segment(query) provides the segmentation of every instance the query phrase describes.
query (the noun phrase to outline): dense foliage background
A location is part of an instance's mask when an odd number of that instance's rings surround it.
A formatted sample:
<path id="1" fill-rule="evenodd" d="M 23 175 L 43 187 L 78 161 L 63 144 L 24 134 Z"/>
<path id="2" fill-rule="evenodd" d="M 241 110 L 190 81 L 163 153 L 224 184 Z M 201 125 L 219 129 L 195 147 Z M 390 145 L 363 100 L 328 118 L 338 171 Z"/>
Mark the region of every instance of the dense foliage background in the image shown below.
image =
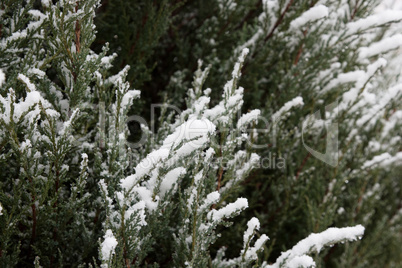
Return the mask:
<path id="1" fill-rule="evenodd" d="M 402 11 L 390 9 L 390 1 L 360 0 L 186 0 L 163 0 L 45 1 L 1 0 L 0 53 L 0 155 L 0 267 L 43 265 L 47 267 L 77 266 L 128 267 L 252 267 L 310 267 L 313 259 L 317 267 L 401 267 L 402 255 L 399 247 L 402 243 L 402 155 L 401 128 L 402 124 L 401 29 Z M 211 124 L 197 141 L 203 143 L 183 152 L 190 140 L 180 139 L 166 152 L 167 145 L 179 128 L 204 119 Z M 342 228 L 361 225 L 366 228 L 360 241 L 348 242 L 360 236 L 343 229 L 330 235 L 325 233 L 299 255 L 282 254 L 313 233 L 321 233 L 332 227 Z M 328 148 L 328 136 L 336 134 L 321 126 L 337 124 L 335 166 L 318 158 L 306 149 L 306 145 L 323 154 Z M 154 118 L 152 104 L 163 104 Z M 238 121 L 243 113 L 251 117 L 244 123 Z M 154 164 L 148 169 L 140 167 L 146 160 Z M 131 147 L 143 137 L 146 141 L 139 147 Z M 310 124 L 314 114 L 322 117 Z"/>

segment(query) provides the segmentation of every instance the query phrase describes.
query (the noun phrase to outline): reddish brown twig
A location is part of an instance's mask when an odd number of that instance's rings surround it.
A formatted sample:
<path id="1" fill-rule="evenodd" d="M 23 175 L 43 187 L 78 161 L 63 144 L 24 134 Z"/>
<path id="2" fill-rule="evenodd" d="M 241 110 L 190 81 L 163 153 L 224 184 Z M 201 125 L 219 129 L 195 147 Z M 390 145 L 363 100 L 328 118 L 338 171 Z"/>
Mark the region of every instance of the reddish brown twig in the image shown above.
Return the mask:
<path id="1" fill-rule="evenodd" d="M 80 25 L 79 20 L 76 20 L 75 29 L 75 38 L 76 52 L 79 53 L 80 53 L 80 37 L 81 29 Z M 77 1 L 76 3 L 75 10 L 77 14 L 79 7 L 79 1 Z"/>
<path id="2" fill-rule="evenodd" d="M 304 42 L 302 40 L 302 42 L 299 49 L 293 64 L 295 66 L 297 65 L 299 61 L 303 51 Z M 305 38 L 308 31 L 307 29 L 303 31 L 303 35 Z"/>
<path id="3" fill-rule="evenodd" d="M 302 42 L 295 59 L 294 63 L 295 67 L 298 63 L 303 51 L 304 42 Z M 304 39 L 306 37 L 308 30 L 309 29 L 305 29 L 303 32 Z M 318 1 L 314 1 L 310 4 L 310 8 L 312 8 L 317 2 Z"/>
<path id="4" fill-rule="evenodd" d="M 366 190 L 367 181 L 363 186 L 361 190 L 361 192 L 358 200 L 356 209 L 355 210 L 355 215 L 357 216 L 361 208 L 362 204 L 363 197 Z"/>
<path id="5" fill-rule="evenodd" d="M 221 182 L 223 174 L 223 168 L 221 167 L 218 173 L 218 182 L 216 190 L 219 191 L 221 186 Z"/>
<path id="6" fill-rule="evenodd" d="M 33 179 L 30 177 L 28 177 L 28 180 L 32 187 L 31 198 L 31 203 L 32 219 L 32 223 L 31 236 L 30 245 L 33 245 L 36 238 L 36 234 L 37 218 L 37 213 L 36 206 L 35 201 L 36 203 L 36 197 L 34 191 L 33 183 Z M 29 247 L 28 255 L 32 254 L 31 253 L 31 248 L 33 247 Z"/>
<path id="7" fill-rule="evenodd" d="M 296 179 L 298 179 L 298 178 L 300 174 L 300 173 L 304 167 L 307 161 L 311 156 L 311 153 L 309 152 L 304 159 L 302 163 L 298 169 L 298 170 L 296 174 Z M 327 133 L 325 133 L 319 138 L 321 139 L 325 138 L 327 135 Z"/>
<path id="8" fill-rule="evenodd" d="M 223 168 L 223 166 L 221 166 L 218 172 L 218 178 L 216 190 L 217 191 L 219 192 L 221 185 L 221 183 L 224 171 Z M 210 208 L 211 210 L 215 208 L 216 206 L 216 204 L 212 204 Z M 222 156 L 222 152 L 220 149 L 220 156 Z M 222 165 L 224 164 L 222 163 L 221 163 Z"/>
<path id="9" fill-rule="evenodd" d="M 262 5 L 262 1 L 257 1 L 256 6 L 255 4 L 255 9 L 251 9 L 248 13 L 242 20 L 239 24 L 239 25 L 234 28 L 234 30 L 238 30 L 242 28 L 245 22 L 251 18 L 258 8 Z"/>
<path id="10" fill-rule="evenodd" d="M 274 26 L 268 35 L 265 37 L 264 42 L 264 43 L 270 39 L 273 35 L 273 34 L 276 29 L 281 23 L 286 13 L 289 9 L 293 3 L 295 1 L 291 0 L 290 0 L 288 4 L 276 22 Z"/>
<path id="11" fill-rule="evenodd" d="M 356 3 L 356 4 L 353 11 L 351 15 L 351 20 L 350 18 L 351 22 L 354 18 L 358 10 L 359 0 L 357 0 Z"/>
<path id="12" fill-rule="evenodd" d="M 130 265 L 130 260 L 126 258 L 125 260 L 126 264 L 126 267 L 128 268 L 132 267 Z"/>
<path id="13" fill-rule="evenodd" d="M 274 25 L 274 26 L 267 36 L 265 38 L 263 43 L 266 43 L 273 35 L 276 29 L 281 23 L 286 13 L 289 9 L 293 3 L 293 0 L 290 0 L 286 7 Z M 246 61 L 242 68 L 242 73 L 245 74 L 249 63 L 250 62 Z M 258 50 L 255 50 L 253 54 L 251 55 L 251 59 L 255 58 L 258 52 Z"/>
<path id="14" fill-rule="evenodd" d="M 311 153 L 309 152 L 304 159 L 302 163 L 298 169 L 296 174 L 296 178 L 297 180 L 299 176 L 304 167 L 307 162 L 307 160 L 311 157 Z"/>
<path id="15" fill-rule="evenodd" d="M 32 193 L 31 197 L 32 205 L 31 203 L 32 217 L 32 226 L 31 239 L 31 243 L 32 245 L 36 237 L 36 230 L 37 220 L 36 205 L 35 203 L 36 199 L 34 194 Z"/>

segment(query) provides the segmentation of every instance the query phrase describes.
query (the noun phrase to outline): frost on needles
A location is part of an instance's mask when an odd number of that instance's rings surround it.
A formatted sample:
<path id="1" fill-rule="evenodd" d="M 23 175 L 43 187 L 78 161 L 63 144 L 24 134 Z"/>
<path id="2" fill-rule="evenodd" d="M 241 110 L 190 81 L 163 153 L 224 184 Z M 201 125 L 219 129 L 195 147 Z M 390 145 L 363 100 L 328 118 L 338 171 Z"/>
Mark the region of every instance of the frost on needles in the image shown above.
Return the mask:
<path id="1" fill-rule="evenodd" d="M 149 233 L 155 226 L 159 226 L 175 211 L 181 211 L 182 216 L 175 219 L 175 226 L 170 226 L 174 241 L 174 261 L 178 266 L 183 256 L 186 261 L 185 265 L 189 267 L 202 267 L 208 264 L 210 256 L 205 253 L 220 235 L 215 231 L 218 225 L 231 225 L 226 220 L 239 214 L 248 207 L 247 199 L 241 198 L 218 209 L 214 206 L 226 203 L 225 198 L 234 188 L 258 164 L 259 156 L 253 153 L 248 161 L 245 156 L 250 153 L 238 149 L 241 144 L 249 139 L 249 134 L 243 133 L 246 126 L 258 120 L 259 110 L 254 110 L 236 119 L 243 103 L 243 89 L 237 85 L 248 49 L 243 49 L 232 73 L 232 79 L 225 84 L 222 99 L 215 107 L 208 108 L 210 89 L 202 91 L 202 85 L 207 77 L 209 68 L 202 70 L 202 61 L 199 62 L 199 68 L 194 77 L 194 88 L 189 89 L 188 97 L 190 106 L 172 124 L 171 131 L 156 149 L 143 158 L 135 168 L 135 173 L 120 180 L 120 189 L 112 195 L 104 181 L 100 184 L 105 200 L 109 207 L 106 225 L 105 239 L 102 243 L 103 268 L 112 265 L 119 256 L 108 253 L 114 253 L 116 244 L 126 259 L 135 259 L 144 254 L 144 244 L 155 243 Z M 308 258 L 305 267 L 311 267 L 315 263 L 306 254 L 315 248 L 319 251 L 324 245 L 336 243 L 345 240 L 353 240 L 363 235 L 364 227 L 359 226 L 343 229 L 332 228 L 316 236 L 312 235 L 298 244 L 308 244 L 308 249 L 296 256 L 286 253 L 277 262 L 281 263 L 285 260 L 292 264 L 304 265 L 300 258 Z M 212 263 L 214 267 L 228 267 L 249 265 L 258 260 L 258 252 L 263 251 L 263 246 L 269 239 L 264 233 L 253 243 L 251 243 L 260 225 L 258 218 L 252 218 L 248 223 L 248 227 L 244 234 L 243 248 L 236 259 L 224 259 L 224 247 L 219 251 Z M 224 157 L 233 156 L 233 165 L 227 165 L 228 170 L 233 169 L 235 176 L 223 182 L 223 178 L 216 179 L 214 174 L 221 174 L 219 165 L 214 166 L 210 164 L 213 157 L 217 158 L 217 163 Z M 301 98 L 297 97 L 277 112 L 277 117 L 286 112 L 294 105 L 303 104 Z M 217 143 L 216 136 L 220 129 L 225 136 Z M 110 207 L 112 199 L 119 201 Z M 179 197 L 180 203 L 170 202 Z M 232 124 L 237 128 L 231 129 Z"/>
<path id="2" fill-rule="evenodd" d="M 235 156 L 236 150 L 248 137 L 243 131 L 245 127 L 258 119 L 259 110 L 251 111 L 248 115 L 237 118 L 243 102 L 243 89 L 236 86 L 248 49 L 244 49 L 235 66 L 231 80 L 225 84 L 221 102 L 212 108 L 208 108 L 210 90 L 202 90 L 202 86 L 207 76 L 208 69 L 201 70 L 201 62 L 194 78 L 194 88 L 189 89 L 190 107 L 177 117 L 171 128 L 171 134 L 167 134 L 159 147 L 143 158 L 135 168 L 135 174 L 123 178 L 120 182 L 121 190 L 111 195 L 106 184 L 102 181 L 101 187 L 106 203 L 115 198 L 119 201 L 108 210 L 107 231 L 122 235 L 120 246 L 123 253 L 129 249 L 133 249 L 126 258 L 132 259 L 142 255 L 144 250 L 139 245 L 152 242 L 152 237 L 146 233 L 154 226 L 158 226 L 176 210 L 182 214 L 172 227 L 175 251 L 174 258 L 178 266 L 183 255 L 185 257 L 187 266 L 199 267 L 207 264 L 209 257 L 205 253 L 220 235 L 216 232 L 217 225 L 227 224 L 226 219 L 234 217 L 248 207 L 246 198 L 238 198 L 234 203 L 229 203 L 218 209 L 214 208 L 217 204 L 225 202 L 225 198 L 236 184 L 240 182 L 257 163 L 253 159 L 251 164 L 244 159 L 237 162 L 241 167 L 233 165 L 232 169 L 244 170 L 230 182 L 223 192 L 223 178 L 216 179 L 213 174 L 220 174 L 221 165 L 210 165 L 213 156 L 217 164 L 224 157 Z M 245 244 L 244 254 L 248 257 L 234 260 L 233 263 L 251 262 L 256 260 L 257 256 L 256 252 L 261 249 L 266 239 L 257 240 L 254 248 Z M 225 130 L 221 139 L 217 141 L 216 136 L 219 130 Z M 112 264 L 114 260 L 109 258 L 104 264 Z M 170 202 L 178 198 L 180 202 Z M 231 130 L 232 124 L 238 127 Z M 136 238 L 128 240 L 127 236 Z M 258 155 L 253 155 L 258 161 Z M 110 240 L 110 235 L 104 238 Z"/>
<path id="3" fill-rule="evenodd" d="M 400 67 L 401 57 L 393 53 L 402 46 L 402 36 L 399 30 L 388 26 L 402 20 L 402 11 L 384 10 L 368 15 L 375 1 L 310 1 L 276 0 L 246 1 L 218 0 L 202 6 L 200 1 L 140 1 L 134 6 L 126 1 L 104 1 L 114 8 L 125 7 L 124 12 L 107 17 L 104 23 L 99 0 L 76 1 L 72 0 L 48 1 L 1 1 L 0 18 L 0 267 L 60 267 L 64 266 L 127 267 L 281 267 L 315 267 L 323 263 L 323 252 L 331 251 L 333 244 L 364 239 L 346 246 L 336 259 L 350 265 L 359 262 L 351 253 L 359 252 L 364 257 L 359 265 L 367 265 L 367 259 L 392 266 L 385 258 L 401 254 L 390 250 L 381 257 L 376 247 L 387 247 L 400 240 L 401 218 L 399 171 L 402 161 L 400 129 L 402 120 Z M 188 92 L 185 100 L 174 104 L 186 106 L 179 114 L 169 113 L 168 102 L 163 104 L 156 131 L 142 122 L 139 127 L 144 138 L 142 146 L 130 146 L 130 133 L 127 123 L 137 111 L 140 101 L 148 102 L 133 85 L 143 79 L 159 88 L 158 80 L 168 76 L 177 94 Z M 340 163 L 333 170 L 307 153 L 303 146 L 303 141 L 318 142 L 326 137 L 321 125 L 339 124 L 340 149 L 332 152 Z M 287 160 L 286 169 L 257 171 L 263 158 L 274 151 Z M 116 34 L 110 44 L 94 41 L 102 31 Z M 191 86 L 183 80 L 196 68 Z M 152 80 L 152 72 L 162 69 L 165 75 Z M 173 55 L 171 66 L 166 66 L 164 53 Z M 263 118 L 269 119 L 262 131 L 256 130 Z M 192 68 L 192 59 L 201 58 L 210 65 L 204 67 L 202 59 Z M 315 111 L 325 111 L 320 120 L 312 118 Z M 336 109 L 327 112 L 324 106 L 336 102 Z M 251 145 L 260 141 L 264 148 L 256 151 Z M 176 57 L 178 52 L 191 51 L 191 56 Z M 127 20 L 122 30 L 115 19 Z M 236 250 L 226 248 L 225 243 L 239 245 Z M 100 22 L 97 28 L 93 22 L 98 14 Z M 305 238 L 291 245 L 288 240 Z M 301 122 L 313 121 L 303 129 Z M 144 66 L 150 63 L 158 62 L 159 66 Z M 230 235 L 221 243 L 227 229 Z M 248 213 L 244 222 L 239 215 Z M 136 25 L 142 29 L 133 32 Z"/>

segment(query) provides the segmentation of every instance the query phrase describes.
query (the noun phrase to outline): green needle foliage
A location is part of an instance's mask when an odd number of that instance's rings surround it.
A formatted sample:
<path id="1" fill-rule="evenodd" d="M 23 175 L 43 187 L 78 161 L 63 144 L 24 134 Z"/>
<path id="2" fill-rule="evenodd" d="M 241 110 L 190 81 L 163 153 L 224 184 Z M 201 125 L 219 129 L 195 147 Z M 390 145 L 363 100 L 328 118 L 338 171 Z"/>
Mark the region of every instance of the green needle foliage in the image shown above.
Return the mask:
<path id="1" fill-rule="evenodd" d="M 402 125 L 401 32 L 402 10 L 389 10 L 384 2 L 372 0 L 183 0 L 139 1 L 107 0 L 0 0 L 0 267 L 345 267 L 401 267 L 402 261 L 400 247 L 402 240 Z"/>

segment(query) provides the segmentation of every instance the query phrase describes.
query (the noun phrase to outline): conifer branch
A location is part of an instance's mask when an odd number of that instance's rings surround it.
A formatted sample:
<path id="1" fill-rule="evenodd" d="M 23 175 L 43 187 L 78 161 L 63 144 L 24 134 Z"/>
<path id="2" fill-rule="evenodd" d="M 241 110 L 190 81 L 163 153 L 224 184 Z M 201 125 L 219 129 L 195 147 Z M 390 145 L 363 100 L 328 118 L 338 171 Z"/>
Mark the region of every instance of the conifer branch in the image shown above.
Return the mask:
<path id="1" fill-rule="evenodd" d="M 135 5 L 124 0 L 102 1 L 104 8 L 98 9 L 100 0 L 32 1 L 15 0 L 0 3 L 0 267 L 24 267 L 28 262 L 38 267 L 72 266 L 131 267 L 154 266 L 167 267 L 314 267 L 323 263 L 338 262 L 351 267 L 374 263 L 381 267 L 394 266 L 401 260 L 393 246 L 401 243 L 401 186 L 395 182 L 402 159 L 399 141 L 402 111 L 399 105 L 402 91 L 399 75 L 401 56 L 392 53 L 402 46 L 402 36 L 390 24 L 402 21 L 402 11 L 377 9 L 370 15 L 371 1 L 263 0 L 169 1 L 141 0 Z M 222 233 L 239 214 L 248 208 L 248 215 L 259 215 L 263 222 L 254 217 L 249 220 L 241 240 L 235 242 L 242 220 Z M 166 96 L 161 113 L 147 113 L 157 91 Z M 336 246 L 321 255 L 322 248 L 341 242 L 360 240 L 364 232 L 364 226 L 370 226 L 365 238 L 355 246 Z M 335 156 L 338 165 L 329 167 L 321 157 Z M 144 94 L 139 103 L 140 91 L 131 88 L 130 82 L 139 86 Z M 315 114 L 325 107 L 325 117 L 318 119 Z M 299 243 L 289 249 L 288 238 Z M 240 243 L 241 250 L 236 252 L 233 243 Z M 149 120 L 158 124 L 156 128 L 147 125 Z M 339 229 L 354 222 L 359 225 Z M 264 232 L 272 232 L 270 242 Z M 249 49 L 253 54 L 245 62 Z M 311 123 L 306 129 L 300 122 Z M 202 70 L 202 60 L 209 64 Z M 197 59 L 199 69 L 193 70 Z"/>

